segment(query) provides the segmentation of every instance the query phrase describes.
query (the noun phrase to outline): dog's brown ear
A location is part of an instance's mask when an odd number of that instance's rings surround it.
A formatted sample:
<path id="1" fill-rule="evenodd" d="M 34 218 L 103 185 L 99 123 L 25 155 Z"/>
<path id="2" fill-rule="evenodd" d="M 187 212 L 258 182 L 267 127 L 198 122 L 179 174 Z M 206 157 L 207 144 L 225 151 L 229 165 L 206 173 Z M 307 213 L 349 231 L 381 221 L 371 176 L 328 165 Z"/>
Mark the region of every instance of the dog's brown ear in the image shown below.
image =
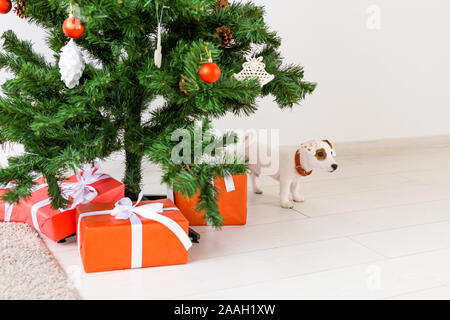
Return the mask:
<path id="1" fill-rule="evenodd" d="M 329 148 L 333 149 L 333 146 L 329 140 L 325 139 L 326 140 L 321 140 L 326 143 L 331 147 Z"/>

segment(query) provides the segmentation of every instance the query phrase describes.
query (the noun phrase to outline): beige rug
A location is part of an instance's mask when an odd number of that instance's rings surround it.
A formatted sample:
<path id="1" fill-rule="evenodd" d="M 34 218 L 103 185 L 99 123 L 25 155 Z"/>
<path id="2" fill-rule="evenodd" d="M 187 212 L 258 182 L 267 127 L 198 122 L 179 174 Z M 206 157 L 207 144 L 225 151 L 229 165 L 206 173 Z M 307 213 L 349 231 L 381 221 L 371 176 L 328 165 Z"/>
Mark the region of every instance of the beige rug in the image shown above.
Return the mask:
<path id="1" fill-rule="evenodd" d="M 79 293 L 62 270 L 37 233 L 29 226 L 25 224 L 0 222 L 0 300 L 23 299 L 31 299 L 35 300 L 52 299 L 80 299 Z"/>

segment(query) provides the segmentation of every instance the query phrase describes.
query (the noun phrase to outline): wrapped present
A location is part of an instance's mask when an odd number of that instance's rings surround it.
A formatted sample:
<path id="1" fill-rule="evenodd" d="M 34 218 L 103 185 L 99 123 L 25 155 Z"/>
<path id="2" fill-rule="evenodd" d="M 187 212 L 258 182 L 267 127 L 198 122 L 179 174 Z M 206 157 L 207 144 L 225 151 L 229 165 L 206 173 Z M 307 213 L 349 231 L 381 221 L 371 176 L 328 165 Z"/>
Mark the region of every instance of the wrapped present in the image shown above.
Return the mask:
<path id="1" fill-rule="evenodd" d="M 75 209 L 78 205 L 91 202 L 95 203 L 112 202 L 119 201 L 124 195 L 124 184 L 103 173 L 96 167 L 85 167 L 83 171 L 76 175 L 72 176 L 67 180 L 60 182 L 59 185 L 63 197 L 71 202 L 67 209 L 61 209 L 55 210 L 51 208 L 51 200 L 48 193 L 48 185 L 43 177 L 35 180 L 37 184 L 32 189 L 31 196 L 25 199 L 21 199 L 18 203 L 10 204 L 0 200 L 0 221 L 22 222 L 27 223 L 53 241 L 58 241 L 76 233 Z M 5 193 L 9 188 L 13 188 L 14 184 L 10 184 L 3 189 L 0 188 L 0 194 Z"/>
<path id="2" fill-rule="evenodd" d="M 217 189 L 219 194 L 218 203 L 219 213 L 223 218 L 224 225 L 245 225 L 247 218 L 247 175 L 233 175 L 233 176 L 225 174 L 224 178 L 218 177 L 214 180 L 214 184 Z M 168 188 L 168 198 L 171 199 L 189 221 L 191 226 L 198 226 L 207 225 L 205 218 L 205 212 L 196 210 L 199 200 L 198 201 L 199 191 L 195 196 L 190 199 L 179 193 L 173 192 L 172 188 Z"/>
<path id="3" fill-rule="evenodd" d="M 9 222 L 26 222 L 26 215 L 23 211 L 23 206 L 16 203 L 9 203 L 5 201 L 0 200 L 0 221 Z M 37 191 L 44 188 L 48 188 L 48 186 L 45 182 L 45 179 L 41 177 L 33 180 L 38 184 L 33 186 L 31 190 L 32 194 Z M 17 186 L 13 183 L 9 183 L 6 185 L 0 185 L 0 199 L 10 190 Z"/>
<path id="4" fill-rule="evenodd" d="M 11 204 L 5 201 L 0 200 L 0 221 L 4 221 L 7 222 L 11 221 L 12 216 L 16 217 L 18 214 L 18 210 L 20 210 L 20 207 L 19 207 L 13 203 Z M 8 190 L 13 188 L 16 186 L 12 183 L 10 183 L 6 185 L 0 185 L 0 198 L 3 197 Z"/>
<path id="5" fill-rule="evenodd" d="M 154 201 L 142 201 L 142 192 L 135 204 L 128 198 L 123 198 L 115 204 L 96 204 L 92 203 L 80 206 L 76 209 L 78 249 L 83 263 L 86 273 L 156 266 L 183 264 L 187 263 L 188 251 L 192 244 L 188 234 L 189 222 L 174 205 L 169 199 Z"/>

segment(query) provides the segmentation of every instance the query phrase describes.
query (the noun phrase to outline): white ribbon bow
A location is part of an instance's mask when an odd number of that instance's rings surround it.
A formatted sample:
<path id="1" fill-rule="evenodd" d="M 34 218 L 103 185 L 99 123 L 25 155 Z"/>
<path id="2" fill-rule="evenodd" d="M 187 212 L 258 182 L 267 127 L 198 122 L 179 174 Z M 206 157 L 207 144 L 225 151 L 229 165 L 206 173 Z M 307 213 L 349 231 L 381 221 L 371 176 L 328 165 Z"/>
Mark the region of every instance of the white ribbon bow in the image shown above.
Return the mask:
<path id="1" fill-rule="evenodd" d="M 141 201 L 143 196 L 142 191 L 139 195 L 138 201 L 133 205 L 133 204 L 130 198 L 124 198 L 120 200 L 115 204 L 115 208 L 112 210 L 111 215 L 117 219 L 124 220 L 132 219 L 133 215 L 137 214 L 142 217 L 149 219 L 152 219 L 155 215 L 163 212 L 163 203 L 153 203 L 144 205 L 137 207 Z"/>
<path id="2" fill-rule="evenodd" d="M 83 172 L 77 174 L 77 182 L 65 182 L 59 183 L 60 188 L 62 197 L 68 201 L 71 196 L 73 200 L 72 204 L 68 210 L 72 209 L 81 204 L 86 204 L 90 202 L 98 196 L 98 191 L 90 185 L 100 180 L 110 178 L 110 176 L 101 172 L 99 167 L 96 163 L 95 166 L 85 165 L 83 168 Z"/>
<path id="3" fill-rule="evenodd" d="M 16 187 L 16 184 L 11 182 L 9 182 L 9 183 L 5 185 L 6 184 L 0 185 L 0 189 L 12 189 Z"/>
<path id="4" fill-rule="evenodd" d="M 89 216 L 109 214 L 120 220 L 130 220 L 132 231 L 132 247 L 131 268 L 142 268 L 143 245 L 142 222 L 138 216 L 156 221 L 167 227 L 170 231 L 174 233 L 181 242 L 186 250 L 186 251 L 190 249 L 192 245 L 191 240 L 181 226 L 173 220 L 160 214 L 164 211 L 173 210 L 180 210 L 176 207 L 164 208 L 162 203 L 154 203 L 138 206 L 143 197 L 143 192 L 140 192 L 138 199 L 134 206 L 130 198 L 123 198 L 116 203 L 114 209 L 110 210 L 82 213 L 78 221 L 77 232 L 78 236 L 80 232 L 80 223 L 82 218 Z M 78 242 L 78 248 L 81 255 L 80 242 Z M 79 236 L 77 238 L 79 241 Z"/>

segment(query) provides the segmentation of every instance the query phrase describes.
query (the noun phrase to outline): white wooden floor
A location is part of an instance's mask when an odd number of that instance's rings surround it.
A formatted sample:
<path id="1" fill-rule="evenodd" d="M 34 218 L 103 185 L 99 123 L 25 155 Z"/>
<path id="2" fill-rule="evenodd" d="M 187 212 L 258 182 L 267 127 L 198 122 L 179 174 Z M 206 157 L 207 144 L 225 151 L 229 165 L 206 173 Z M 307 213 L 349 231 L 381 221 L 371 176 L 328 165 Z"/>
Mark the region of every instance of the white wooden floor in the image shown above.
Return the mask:
<path id="1" fill-rule="evenodd" d="M 295 205 L 294 210 L 281 209 L 278 204 L 278 185 L 268 178 L 260 182 L 265 194 L 261 196 L 249 193 L 249 212 L 248 225 L 241 227 L 225 227 L 219 232 L 203 226 L 194 228 L 202 235 L 201 243 L 193 246 L 188 265 L 108 272 L 87 275 L 83 271 L 74 238 L 62 245 L 46 242 L 62 266 L 76 283 L 85 299 L 318 299 L 354 298 L 359 299 L 403 299 L 450 298 L 450 137 L 414 139 L 345 144 L 336 147 L 340 169 L 333 174 L 317 173 L 305 179 L 306 202 Z M 158 185 L 158 171 L 148 166 L 146 170 L 147 192 L 164 192 L 165 188 Z M 116 161 L 103 165 L 105 171 L 113 175 L 121 172 L 121 167 Z"/>

